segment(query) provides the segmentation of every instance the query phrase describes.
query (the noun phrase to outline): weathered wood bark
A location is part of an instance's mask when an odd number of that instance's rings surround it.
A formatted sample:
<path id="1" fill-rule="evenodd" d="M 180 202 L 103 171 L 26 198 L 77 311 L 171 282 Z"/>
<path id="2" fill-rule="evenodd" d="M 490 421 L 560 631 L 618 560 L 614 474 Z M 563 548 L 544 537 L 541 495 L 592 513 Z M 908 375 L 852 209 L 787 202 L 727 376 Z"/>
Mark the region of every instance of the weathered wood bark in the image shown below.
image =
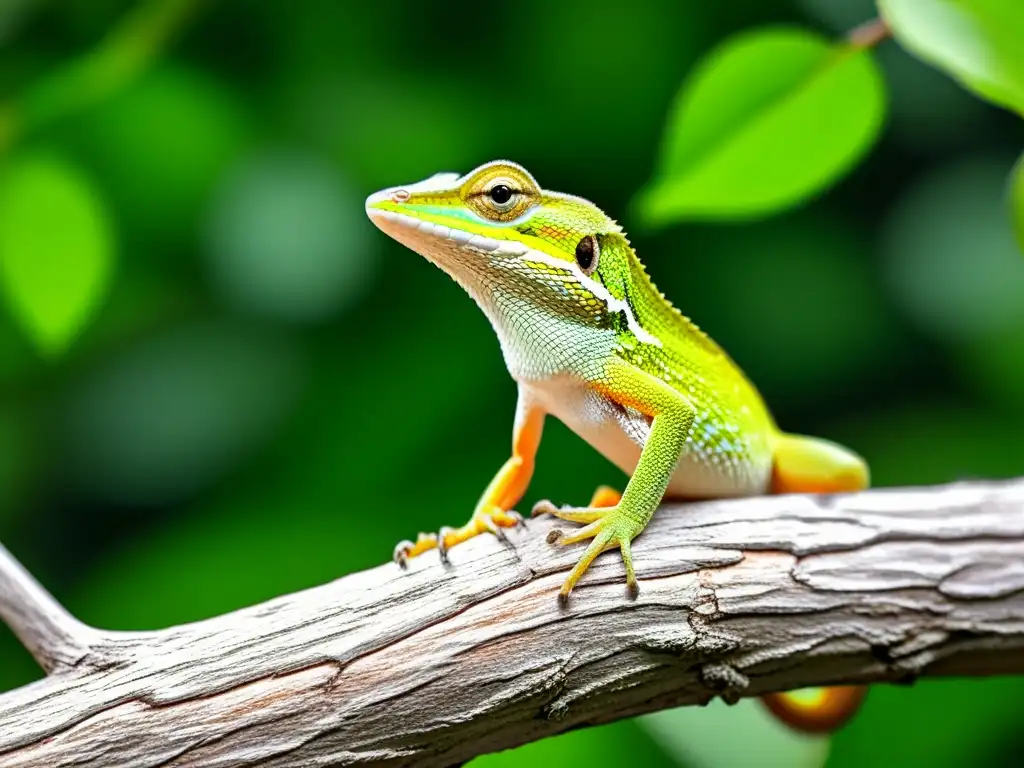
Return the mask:
<path id="1" fill-rule="evenodd" d="M 1024 480 L 826 497 L 783 496 L 662 508 L 634 548 L 642 591 L 636 602 L 626 598 L 621 561 L 612 553 L 600 557 L 566 608 L 554 598 L 558 586 L 580 550 L 552 548 L 544 539 L 557 521 L 537 520 L 511 535 L 511 547 L 485 536 L 453 550 L 449 568 L 430 555 L 413 562 L 408 573 L 390 564 L 203 622 L 153 632 L 117 633 L 86 628 L 64 612 L 0 547 L 0 613 L 51 675 L 37 683 L 0 695 L 0 765 L 18 766 L 448 765 L 573 728 L 674 706 L 818 684 L 910 680 L 921 674 L 981 675 L 1024 672 Z"/>

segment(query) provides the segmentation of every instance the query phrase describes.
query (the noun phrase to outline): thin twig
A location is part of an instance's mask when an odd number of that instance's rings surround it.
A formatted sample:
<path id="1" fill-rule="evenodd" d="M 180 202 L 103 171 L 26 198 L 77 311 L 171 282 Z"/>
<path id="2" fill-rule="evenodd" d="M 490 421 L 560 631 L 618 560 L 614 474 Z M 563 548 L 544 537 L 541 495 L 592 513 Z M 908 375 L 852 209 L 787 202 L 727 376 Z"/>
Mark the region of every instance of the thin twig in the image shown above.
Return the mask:
<path id="1" fill-rule="evenodd" d="M 33 657 L 48 674 L 76 666 L 88 653 L 88 644 L 94 635 L 94 631 L 73 617 L 29 574 L 4 546 L 0 543 L 0 617 L 11 629 Z"/>
<path id="2" fill-rule="evenodd" d="M 885 40 L 891 35 L 891 31 L 883 18 L 879 17 L 859 25 L 848 33 L 847 40 L 853 47 L 861 49 L 874 47 Z"/>

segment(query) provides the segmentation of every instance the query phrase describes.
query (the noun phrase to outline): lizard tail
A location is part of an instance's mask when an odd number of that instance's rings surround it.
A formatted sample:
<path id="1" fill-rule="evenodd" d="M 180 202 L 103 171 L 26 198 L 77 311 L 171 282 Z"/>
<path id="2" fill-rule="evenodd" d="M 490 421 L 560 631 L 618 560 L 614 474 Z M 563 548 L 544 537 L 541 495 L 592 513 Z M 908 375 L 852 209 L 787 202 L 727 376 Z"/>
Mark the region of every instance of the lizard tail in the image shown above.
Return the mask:
<path id="1" fill-rule="evenodd" d="M 770 712 L 787 725 L 800 732 L 810 734 L 826 734 L 835 731 L 847 722 L 855 715 L 867 693 L 867 686 L 838 686 L 825 688 L 809 689 L 805 692 L 795 693 L 774 693 L 763 696 L 761 700 Z"/>
<path id="2" fill-rule="evenodd" d="M 773 440 L 774 463 L 771 493 L 831 493 L 861 490 L 869 486 L 869 469 L 861 457 L 838 444 L 822 439 L 779 433 Z M 775 716 L 794 729 L 805 733 L 820 734 L 834 731 L 846 723 L 858 710 L 867 692 L 866 686 L 841 686 L 813 689 L 798 693 L 774 693 L 763 697 L 762 701 Z"/>
<path id="3" fill-rule="evenodd" d="M 866 489 L 870 483 L 868 465 L 859 455 L 837 444 L 824 439 L 780 433 L 772 439 L 773 462 L 772 493 L 831 493 L 856 491 Z"/>

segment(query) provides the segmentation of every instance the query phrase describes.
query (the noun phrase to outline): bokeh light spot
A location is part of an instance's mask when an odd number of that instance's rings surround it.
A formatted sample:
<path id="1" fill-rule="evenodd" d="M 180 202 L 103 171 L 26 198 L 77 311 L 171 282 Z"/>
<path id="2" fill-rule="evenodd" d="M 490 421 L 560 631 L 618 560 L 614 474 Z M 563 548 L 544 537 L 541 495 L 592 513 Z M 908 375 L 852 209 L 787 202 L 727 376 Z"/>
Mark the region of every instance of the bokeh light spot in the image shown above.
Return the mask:
<path id="1" fill-rule="evenodd" d="M 964 340 L 1024 324 L 1024 264 L 1015 243 L 1005 200 L 1006 176 L 1015 158 L 983 155 L 960 160 L 922 176 L 895 205 L 884 226 L 881 239 L 889 285 L 905 311 L 924 330 L 947 340 Z"/>
<path id="2" fill-rule="evenodd" d="M 204 488 L 241 463 L 272 436 L 298 394 L 302 368 L 300 357 L 284 340 L 234 326 L 202 323 L 170 330 L 145 341 L 91 372 L 71 391 L 60 421 L 60 440 L 74 485 L 94 499 L 122 504 L 147 506 L 178 502 Z"/>
<path id="3" fill-rule="evenodd" d="M 213 282 L 230 303 L 249 311 L 281 321 L 305 323 L 327 320 L 362 296 L 369 284 L 375 262 L 364 217 L 362 200 L 327 161 L 309 154 L 277 150 L 250 157 L 230 172 L 216 195 L 207 224 L 207 257 Z"/>

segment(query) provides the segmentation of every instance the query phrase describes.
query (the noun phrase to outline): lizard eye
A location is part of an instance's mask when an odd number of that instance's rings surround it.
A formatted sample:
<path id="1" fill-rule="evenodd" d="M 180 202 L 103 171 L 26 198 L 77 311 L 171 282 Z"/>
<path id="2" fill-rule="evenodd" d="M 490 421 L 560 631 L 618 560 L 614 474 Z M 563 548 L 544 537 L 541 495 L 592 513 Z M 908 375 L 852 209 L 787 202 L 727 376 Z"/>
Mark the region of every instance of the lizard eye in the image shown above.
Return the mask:
<path id="1" fill-rule="evenodd" d="M 576 260 L 580 267 L 586 275 L 590 275 L 597 269 L 600 253 L 599 243 L 596 237 L 592 235 L 587 235 L 580 240 L 576 247 L 575 254 Z"/>
<path id="2" fill-rule="evenodd" d="M 541 191 L 529 174 L 520 167 L 513 164 L 500 162 L 488 164 L 467 176 L 459 190 L 459 195 L 464 204 L 474 213 L 490 223 L 506 224 L 525 214 L 533 206 L 540 202 Z"/>
<path id="3" fill-rule="evenodd" d="M 511 200 L 513 192 L 506 184 L 497 184 L 491 188 L 489 194 L 492 201 L 499 205 L 505 205 Z"/>
<path id="4" fill-rule="evenodd" d="M 499 179 L 485 189 L 484 193 L 486 201 L 490 208 L 499 214 L 506 214 L 514 209 L 520 202 L 522 195 L 508 179 Z"/>

